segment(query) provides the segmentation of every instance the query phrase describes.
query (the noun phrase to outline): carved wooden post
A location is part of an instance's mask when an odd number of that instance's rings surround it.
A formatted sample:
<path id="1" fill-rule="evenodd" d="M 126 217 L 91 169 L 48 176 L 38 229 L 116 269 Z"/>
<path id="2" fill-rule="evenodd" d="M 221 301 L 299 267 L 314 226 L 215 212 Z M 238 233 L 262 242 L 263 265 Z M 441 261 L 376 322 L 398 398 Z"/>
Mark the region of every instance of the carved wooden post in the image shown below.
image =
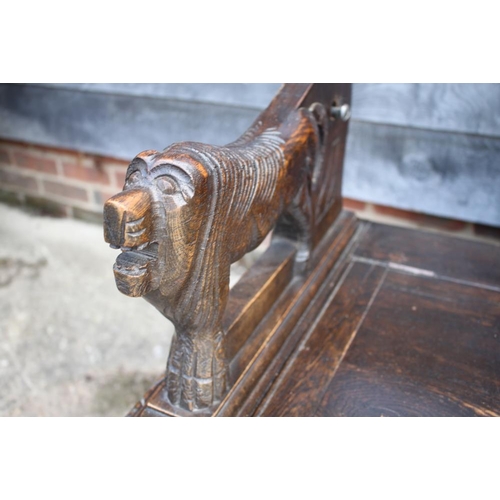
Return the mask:
<path id="1" fill-rule="evenodd" d="M 166 385 L 170 405 L 193 412 L 212 412 L 230 389 L 228 341 L 223 325 L 223 316 L 228 301 L 230 265 L 259 245 L 271 229 L 275 228 L 275 241 L 285 238 L 296 246 L 295 273 L 307 273 L 309 254 L 340 211 L 341 172 L 328 166 L 335 154 L 342 160 L 346 126 L 340 118 L 332 115 L 331 107 L 349 103 L 350 87 L 338 85 L 286 84 L 268 107 L 246 133 L 234 143 L 221 147 L 189 142 L 175 144 L 162 151 L 143 151 L 129 165 L 123 191 L 109 200 L 104 207 L 104 238 L 111 246 L 122 250 L 113 267 L 118 290 L 132 297 L 143 297 L 174 323 L 176 330 L 167 364 Z M 335 139 L 341 144 L 336 150 Z"/>

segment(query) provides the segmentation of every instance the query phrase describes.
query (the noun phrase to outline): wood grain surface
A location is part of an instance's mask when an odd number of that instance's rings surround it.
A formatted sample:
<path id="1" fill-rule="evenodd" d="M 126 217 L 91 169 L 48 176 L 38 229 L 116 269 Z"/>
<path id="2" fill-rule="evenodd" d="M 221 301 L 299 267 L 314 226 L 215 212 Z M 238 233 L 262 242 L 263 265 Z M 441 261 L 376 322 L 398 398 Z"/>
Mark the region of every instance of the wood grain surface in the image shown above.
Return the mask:
<path id="1" fill-rule="evenodd" d="M 325 416 L 500 416 L 500 293 L 470 285 L 454 283 L 436 278 L 410 275 L 390 270 L 350 349 L 327 390 L 316 415 Z"/>
<path id="2" fill-rule="evenodd" d="M 390 265 L 394 269 L 414 268 L 422 274 L 435 277 L 463 281 L 480 286 L 500 290 L 500 246 L 412 229 L 402 228 L 379 224 L 369 224 L 368 229 L 360 240 L 353 257 L 374 260 Z"/>
<path id="3" fill-rule="evenodd" d="M 255 331 L 244 350 L 233 360 L 234 369 L 238 369 L 240 374 L 233 388 L 216 412 L 217 416 L 251 416 L 298 342 L 299 342 L 308 326 L 318 316 L 348 263 L 347 259 L 351 248 L 359 233 L 356 219 L 351 213 L 342 212 L 336 222 L 312 256 L 314 266 L 309 275 L 295 278 L 264 320 Z"/>
<path id="4" fill-rule="evenodd" d="M 350 257 L 352 265 L 337 293 L 351 294 L 352 300 L 363 300 L 363 295 L 358 288 L 362 279 L 356 275 L 356 266 L 379 267 L 379 273 L 388 273 L 370 303 L 357 312 L 362 315 L 356 336 L 350 328 L 350 340 L 342 327 L 343 315 L 350 317 L 352 310 L 348 302 L 338 306 L 338 298 L 333 298 L 319 320 L 309 329 L 299 347 L 290 358 L 255 415 L 276 416 L 500 416 L 500 252 L 497 246 L 420 231 L 367 223 Z"/>
<path id="5" fill-rule="evenodd" d="M 350 344 L 354 338 L 372 298 L 376 293 L 385 273 L 384 268 L 361 263 L 354 263 L 348 270 L 338 289 L 334 291 L 319 321 L 310 325 L 309 331 L 292 356 L 275 384 L 271 389 L 269 396 L 256 413 L 261 416 L 306 416 L 314 414 L 316 408 Z"/>

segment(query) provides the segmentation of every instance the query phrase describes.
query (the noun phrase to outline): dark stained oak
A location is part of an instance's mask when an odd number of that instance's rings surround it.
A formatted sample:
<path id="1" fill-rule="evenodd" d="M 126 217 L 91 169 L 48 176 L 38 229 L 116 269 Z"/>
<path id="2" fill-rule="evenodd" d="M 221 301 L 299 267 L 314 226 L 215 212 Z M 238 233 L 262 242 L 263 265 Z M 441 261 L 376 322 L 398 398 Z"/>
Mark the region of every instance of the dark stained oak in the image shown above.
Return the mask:
<path id="1" fill-rule="evenodd" d="M 270 395 L 255 414 L 263 416 L 307 416 L 313 414 L 329 382 L 334 375 L 342 358 L 362 321 L 371 299 L 376 293 L 386 272 L 382 267 L 355 262 L 347 271 L 338 291 L 334 291 L 324 313 L 317 324 L 312 324 L 310 329 L 271 390 Z"/>
<path id="2" fill-rule="evenodd" d="M 350 349 L 327 390 L 317 415 L 325 416 L 500 416 L 500 292 L 488 290 L 429 277 L 416 276 L 390 271 L 387 276 Z"/>
<path id="3" fill-rule="evenodd" d="M 356 257 L 366 258 L 388 263 L 394 268 L 404 269 L 404 267 L 418 268 L 422 274 L 430 276 L 441 277 L 474 283 L 480 286 L 487 286 L 500 290 L 500 246 L 442 235 L 414 229 L 401 228 L 380 224 L 370 224 L 354 253 Z"/>
<path id="4" fill-rule="evenodd" d="M 167 417 L 167 415 L 166 414 L 159 411 L 153 409 L 149 407 L 146 407 L 142 409 L 141 410 L 137 416 L 142 417 Z"/>
<path id="5" fill-rule="evenodd" d="M 233 360 L 234 367 L 240 375 L 228 395 L 215 413 L 216 416 L 247 416 L 251 415 L 293 349 L 302 336 L 307 324 L 320 313 L 323 305 L 340 278 L 347 263 L 347 257 L 354 239 L 357 235 L 357 222 L 352 214 L 344 211 L 311 257 L 311 262 L 314 266 L 308 275 L 296 277 L 282 296 L 278 299 L 266 318 L 255 330 L 246 347 Z"/>

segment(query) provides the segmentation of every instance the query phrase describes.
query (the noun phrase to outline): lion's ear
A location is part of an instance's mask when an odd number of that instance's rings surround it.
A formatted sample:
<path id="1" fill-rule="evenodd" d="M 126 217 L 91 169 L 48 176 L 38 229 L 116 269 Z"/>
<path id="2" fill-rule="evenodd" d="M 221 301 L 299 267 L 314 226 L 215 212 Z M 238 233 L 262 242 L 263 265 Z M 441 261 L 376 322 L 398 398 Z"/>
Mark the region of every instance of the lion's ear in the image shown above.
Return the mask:
<path id="1" fill-rule="evenodd" d="M 138 156 L 136 156 L 129 165 L 127 169 L 125 180 L 126 184 L 132 176 L 137 172 L 141 172 L 146 170 L 146 163 L 143 159 Z"/>

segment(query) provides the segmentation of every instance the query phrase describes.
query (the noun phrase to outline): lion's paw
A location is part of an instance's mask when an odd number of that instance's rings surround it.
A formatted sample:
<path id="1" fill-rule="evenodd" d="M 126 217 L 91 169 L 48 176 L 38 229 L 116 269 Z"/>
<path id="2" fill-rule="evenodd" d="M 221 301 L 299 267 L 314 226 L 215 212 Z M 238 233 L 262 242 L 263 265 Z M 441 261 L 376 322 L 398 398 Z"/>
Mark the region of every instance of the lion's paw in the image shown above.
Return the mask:
<path id="1" fill-rule="evenodd" d="M 218 346 L 211 342 L 205 342 L 201 345 L 194 344 L 187 347 L 185 345 L 179 348 L 177 340 L 171 347 L 178 352 L 172 352 L 167 369 L 167 390 L 169 399 L 172 404 L 191 411 L 204 410 L 213 407 L 219 403 L 226 392 L 227 382 L 227 368 L 223 358 L 220 354 Z M 207 353 L 207 349 L 212 352 Z"/>

